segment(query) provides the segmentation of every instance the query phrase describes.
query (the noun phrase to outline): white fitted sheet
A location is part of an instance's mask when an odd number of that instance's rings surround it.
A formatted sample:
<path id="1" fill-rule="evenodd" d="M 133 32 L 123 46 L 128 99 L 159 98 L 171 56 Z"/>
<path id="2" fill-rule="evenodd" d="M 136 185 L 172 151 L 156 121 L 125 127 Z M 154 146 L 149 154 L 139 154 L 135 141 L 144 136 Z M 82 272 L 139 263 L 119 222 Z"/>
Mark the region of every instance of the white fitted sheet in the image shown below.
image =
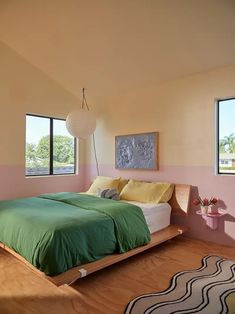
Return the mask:
<path id="1" fill-rule="evenodd" d="M 144 203 L 133 201 L 124 201 L 133 204 L 141 208 L 145 217 L 146 221 L 147 224 L 151 234 L 160 230 L 170 225 L 171 206 L 167 203 L 154 204 L 152 203 Z"/>

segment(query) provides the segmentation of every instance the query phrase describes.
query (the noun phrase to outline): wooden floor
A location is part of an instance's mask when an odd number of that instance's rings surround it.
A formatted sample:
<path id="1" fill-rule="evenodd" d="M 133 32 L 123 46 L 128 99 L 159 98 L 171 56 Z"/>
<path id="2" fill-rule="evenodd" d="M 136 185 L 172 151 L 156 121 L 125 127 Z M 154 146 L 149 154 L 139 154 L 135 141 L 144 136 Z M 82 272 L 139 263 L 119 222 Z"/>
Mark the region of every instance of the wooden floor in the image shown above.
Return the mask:
<path id="1" fill-rule="evenodd" d="M 198 268 L 201 264 L 201 258 L 206 255 L 213 254 L 235 259 L 235 248 L 232 248 L 190 239 L 181 236 L 148 251 L 81 279 L 70 287 L 68 286 L 57 287 L 46 280 L 40 277 L 15 258 L 7 253 L 0 250 L 0 314 L 19 314 L 23 313 L 32 314 L 37 313 L 54 314 L 70 314 L 74 313 L 83 314 L 108 314 L 123 313 L 126 305 L 130 299 L 140 294 L 166 289 L 173 274 L 182 270 Z"/>

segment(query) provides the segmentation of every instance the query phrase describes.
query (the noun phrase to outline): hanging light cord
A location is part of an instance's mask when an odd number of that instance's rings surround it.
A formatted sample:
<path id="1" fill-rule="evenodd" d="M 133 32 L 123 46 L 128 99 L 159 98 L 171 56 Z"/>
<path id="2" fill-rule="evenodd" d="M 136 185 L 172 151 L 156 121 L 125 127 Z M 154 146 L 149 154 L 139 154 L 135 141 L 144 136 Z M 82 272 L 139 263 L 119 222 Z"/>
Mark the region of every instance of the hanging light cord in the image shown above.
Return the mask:
<path id="1" fill-rule="evenodd" d="M 93 132 L 92 138 L 93 136 L 93 146 L 95 158 L 96 166 L 97 175 L 99 176 L 100 172 L 99 174 L 99 167 L 98 163 L 97 154 L 95 142 L 95 137 Z"/>
<path id="2" fill-rule="evenodd" d="M 97 174 L 99 177 L 99 166 L 98 162 L 97 153 L 95 141 L 95 137 L 93 132 L 92 136 L 93 140 L 93 147 L 95 158 L 96 168 Z M 85 105 L 86 107 L 89 112 L 89 107 L 86 99 L 85 92 L 85 88 L 82 89 L 83 94 L 82 103 L 82 109 L 84 109 Z"/>
<path id="3" fill-rule="evenodd" d="M 84 109 L 85 105 L 86 107 L 89 112 L 89 109 L 85 94 L 85 88 L 82 89 L 83 94 L 82 103 L 82 109 Z"/>

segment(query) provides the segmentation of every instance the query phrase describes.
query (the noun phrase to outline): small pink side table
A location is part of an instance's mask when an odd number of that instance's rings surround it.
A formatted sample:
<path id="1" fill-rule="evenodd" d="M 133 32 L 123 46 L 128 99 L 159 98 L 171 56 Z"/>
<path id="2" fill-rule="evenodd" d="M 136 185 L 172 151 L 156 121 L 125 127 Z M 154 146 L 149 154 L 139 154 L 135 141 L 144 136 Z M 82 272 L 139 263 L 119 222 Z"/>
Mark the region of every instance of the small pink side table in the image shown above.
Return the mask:
<path id="1" fill-rule="evenodd" d="M 225 215 L 226 213 L 224 211 L 218 210 L 219 211 L 215 213 L 211 213 L 203 214 L 202 215 L 201 210 L 197 210 L 199 211 L 196 211 L 196 214 L 203 216 L 203 217 L 206 221 L 206 224 L 210 229 L 215 230 L 217 229 L 219 224 L 218 222 L 219 218 Z"/>

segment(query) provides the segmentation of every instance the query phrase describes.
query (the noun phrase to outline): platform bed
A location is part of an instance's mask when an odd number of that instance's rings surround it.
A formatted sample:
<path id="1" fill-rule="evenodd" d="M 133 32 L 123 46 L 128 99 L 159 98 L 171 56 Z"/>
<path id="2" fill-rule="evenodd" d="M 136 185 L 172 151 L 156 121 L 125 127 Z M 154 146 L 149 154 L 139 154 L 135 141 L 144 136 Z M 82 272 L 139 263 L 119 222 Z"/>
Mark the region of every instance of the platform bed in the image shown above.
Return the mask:
<path id="1" fill-rule="evenodd" d="M 79 279 L 104 268 L 112 265 L 118 262 L 145 251 L 164 242 L 182 234 L 188 230 L 188 228 L 184 226 L 175 225 L 171 225 L 159 231 L 152 234 L 150 243 L 146 245 L 138 247 L 129 251 L 125 253 L 119 254 L 112 254 L 94 262 L 92 262 L 74 267 L 65 272 L 55 276 L 48 276 L 36 268 L 21 256 L 11 249 L 6 246 L 2 243 L 0 243 L 0 247 L 14 256 L 21 261 L 27 266 L 42 277 L 50 281 L 57 286 L 60 286 L 66 284 L 70 285 Z M 172 207 L 172 213 L 175 214 L 186 215 L 188 210 L 191 185 L 175 185 L 175 190 L 170 203 Z"/>
<path id="2" fill-rule="evenodd" d="M 23 262 L 34 271 L 41 276 L 54 283 L 57 287 L 66 284 L 72 284 L 77 280 L 90 274 L 124 260 L 130 257 L 145 251 L 164 242 L 182 234 L 189 229 L 183 226 L 174 225 L 170 225 L 162 230 L 152 234 L 150 243 L 146 245 L 133 249 L 125 253 L 119 254 L 112 254 L 94 262 L 89 263 L 82 265 L 77 266 L 61 274 L 51 277 L 52 276 L 47 276 L 42 272 L 36 268 L 21 256 L 11 249 L 4 245 L 5 244 L 0 243 L 0 247 L 10 253 Z"/>

